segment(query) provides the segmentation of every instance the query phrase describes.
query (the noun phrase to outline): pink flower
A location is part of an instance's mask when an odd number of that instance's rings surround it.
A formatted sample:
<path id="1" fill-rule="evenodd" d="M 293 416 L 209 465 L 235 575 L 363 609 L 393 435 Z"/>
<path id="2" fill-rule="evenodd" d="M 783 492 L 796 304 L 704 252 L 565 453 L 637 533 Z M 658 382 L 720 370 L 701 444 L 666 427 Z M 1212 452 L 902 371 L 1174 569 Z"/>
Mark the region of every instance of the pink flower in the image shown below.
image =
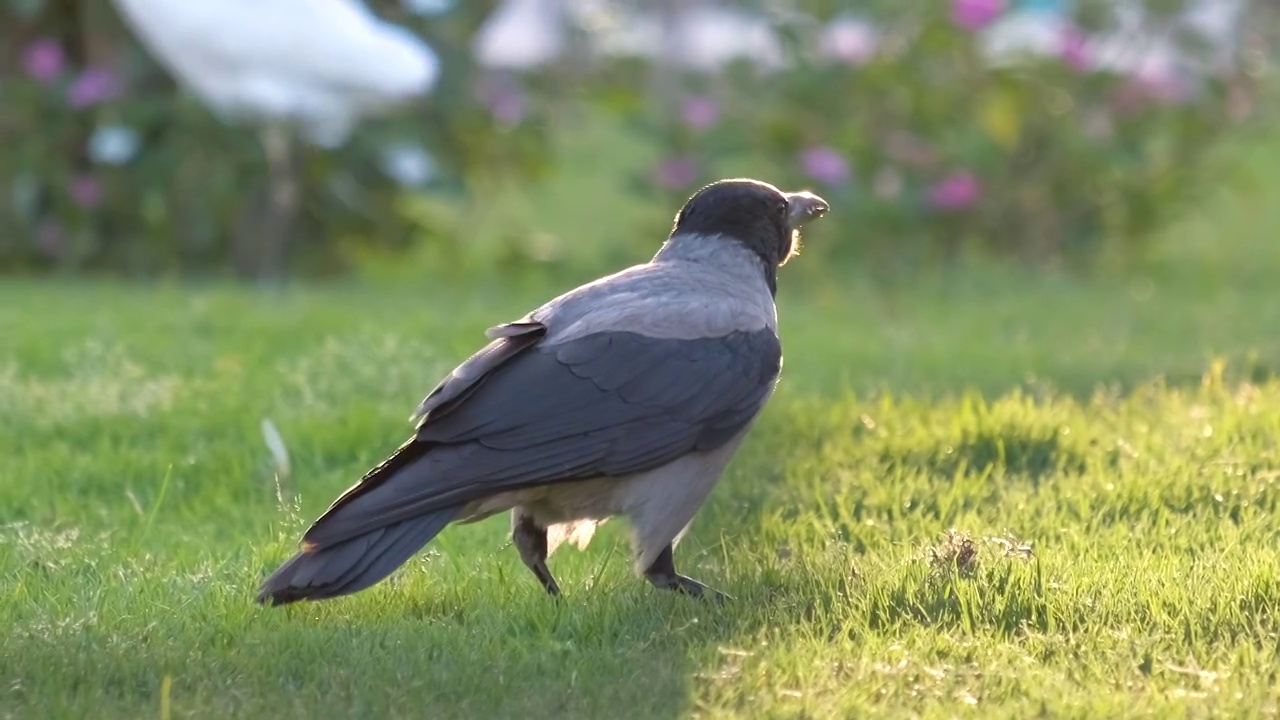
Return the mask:
<path id="1" fill-rule="evenodd" d="M 831 21 L 823 31 L 820 40 L 820 49 L 823 56 L 833 60 L 855 66 L 863 65 L 873 58 L 878 49 L 879 37 L 875 28 L 861 19 L 851 16 L 842 16 Z"/>
<path id="2" fill-rule="evenodd" d="M 1192 83 L 1172 65 L 1153 60 L 1143 61 L 1132 77 L 1139 90 L 1148 97 L 1158 102 L 1169 105 L 1185 104 L 1194 98 L 1196 90 Z"/>
<path id="3" fill-rule="evenodd" d="M 1060 39 L 1059 54 L 1060 58 L 1068 67 L 1077 72 L 1088 72 L 1092 67 L 1092 60 L 1088 51 L 1088 40 L 1084 33 L 1075 28 L 1067 28 Z"/>
<path id="4" fill-rule="evenodd" d="M 1109 106 L 1117 117 L 1131 117 L 1149 108 L 1152 102 L 1167 105 L 1178 105 L 1194 100 L 1197 90 L 1191 79 L 1181 74 L 1176 68 L 1154 59 L 1144 59 L 1136 68 L 1128 70 L 1126 79 L 1111 91 Z"/>
<path id="5" fill-rule="evenodd" d="M 80 174 L 73 179 L 70 188 L 70 195 L 74 203 L 82 209 L 91 209 L 100 205 L 103 200 L 104 194 L 102 186 L 95 176 L 88 174 Z"/>
<path id="6" fill-rule="evenodd" d="M 694 96 L 685 100 L 681 109 L 681 118 L 685 125 L 695 130 L 704 130 L 716 124 L 719 118 L 720 110 L 715 100 L 706 96 Z"/>
<path id="7" fill-rule="evenodd" d="M 848 163 L 837 150 L 829 146 L 813 146 L 800 153 L 799 159 L 804 172 L 815 180 L 832 185 L 839 185 L 847 183 L 852 178 L 852 172 Z"/>
<path id="8" fill-rule="evenodd" d="M 956 211 L 963 210 L 972 206 L 979 200 L 982 188 L 976 176 L 968 171 L 958 171 L 949 175 L 928 190 L 927 197 L 929 205 L 938 210 L 945 211 Z"/>
<path id="9" fill-rule="evenodd" d="M 114 99 L 120 92 L 119 82 L 115 75 L 108 70 L 100 68 L 88 68 L 78 76 L 68 91 L 68 101 L 73 108 L 82 109 Z"/>
<path id="10" fill-rule="evenodd" d="M 1005 0 L 952 0 L 951 9 L 951 18 L 955 24 L 969 31 L 978 31 L 990 24 L 1000 16 L 1005 10 Z"/>
<path id="11" fill-rule="evenodd" d="M 653 182 L 660 187 L 665 189 L 674 190 L 686 188 L 696 182 L 700 169 L 700 164 L 697 158 L 690 156 L 674 156 L 661 161 L 655 168 L 652 175 Z"/>
<path id="12" fill-rule="evenodd" d="M 23 65 L 27 73 L 33 78 L 43 83 L 48 83 L 56 79 L 64 70 L 66 63 L 65 55 L 60 45 L 52 39 L 42 38 L 29 45 L 23 53 Z"/>
<path id="13" fill-rule="evenodd" d="M 503 93 L 492 99 L 489 107 L 495 119 L 501 124 L 508 127 L 513 127 L 519 125 L 525 116 L 527 109 L 527 102 L 523 93 L 518 91 Z"/>
<path id="14" fill-rule="evenodd" d="M 518 84 L 508 79 L 499 77 L 485 83 L 479 91 L 479 101 L 486 106 L 496 121 L 500 124 L 507 127 L 515 127 L 522 122 L 527 112 L 528 106 L 526 95 Z"/>

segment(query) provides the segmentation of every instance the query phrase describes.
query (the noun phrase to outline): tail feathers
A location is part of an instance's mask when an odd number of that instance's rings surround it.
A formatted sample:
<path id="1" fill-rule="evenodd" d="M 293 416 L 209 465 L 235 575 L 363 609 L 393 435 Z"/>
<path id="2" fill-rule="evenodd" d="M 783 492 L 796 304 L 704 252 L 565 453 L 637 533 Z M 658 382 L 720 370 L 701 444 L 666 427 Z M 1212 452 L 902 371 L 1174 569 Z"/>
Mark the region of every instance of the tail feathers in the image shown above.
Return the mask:
<path id="1" fill-rule="evenodd" d="M 256 600 L 260 603 L 274 605 L 286 604 L 301 600 L 318 600 L 354 593 L 370 586 L 385 578 L 439 533 L 456 515 L 459 509 L 453 506 L 381 528 L 328 547 L 304 549 L 282 565 L 262 585 Z"/>

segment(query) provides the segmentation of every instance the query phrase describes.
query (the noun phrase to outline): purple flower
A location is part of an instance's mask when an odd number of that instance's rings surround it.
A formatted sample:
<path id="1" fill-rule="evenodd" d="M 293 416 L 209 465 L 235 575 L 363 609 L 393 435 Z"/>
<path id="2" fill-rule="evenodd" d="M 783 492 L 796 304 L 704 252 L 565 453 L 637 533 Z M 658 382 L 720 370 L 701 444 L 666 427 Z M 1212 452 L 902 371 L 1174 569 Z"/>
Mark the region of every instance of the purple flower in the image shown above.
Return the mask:
<path id="1" fill-rule="evenodd" d="M 949 175 L 928 190 L 927 197 L 929 205 L 938 210 L 945 211 L 956 211 L 968 208 L 976 203 L 979 199 L 982 188 L 976 176 L 968 171 L 958 171 Z"/>
<path id="2" fill-rule="evenodd" d="M 978 31 L 990 24 L 1005 11 L 1005 0 L 952 0 L 951 9 L 951 18 L 955 24 L 969 31 Z"/>
<path id="3" fill-rule="evenodd" d="M 849 182 L 852 176 L 852 172 L 848 163 L 837 150 L 829 146 L 813 146 L 800 153 L 799 159 L 805 173 L 814 179 L 832 185 L 841 185 Z"/>
<path id="4" fill-rule="evenodd" d="M 1173 67 L 1156 59 L 1147 58 L 1140 62 L 1136 68 L 1127 69 L 1127 79 L 1112 90 L 1108 104 L 1116 117 L 1129 117 L 1144 111 L 1153 103 L 1176 105 L 1185 103 L 1194 99 L 1197 89 L 1191 80 Z"/>
<path id="5" fill-rule="evenodd" d="M 1077 72 L 1088 72 L 1092 66 L 1092 61 L 1088 49 L 1088 38 L 1079 30 L 1075 28 L 1067 28 L 1060 39 L 1059 56 L 1066 65 Z"/>
<path id="6" fill-rule="evenodd" d="M 719 106 L 714 99 L 706 96 L 694 96 L 685 100 L 681 109 L 681 118 L 685 125 L 695 130 L 704 130 L 715 125 L 719 118 L 720 111 Z"/>
<path id="7" fill-rule="evenodd" d="M 95 176 L 88 174 L 81 174 L 72 179 L 70 187 L 70 195 L 74 203 L 82 209 L 91 209 L 100 205 L 103 200 L 104 194 L 102 186 Z"/>
<path id="8" fill-rule="evenodd" d="M 23 65 L 27 73 L 33 78 L 43 83 L 48 83 L 56 79 L 65 68 L 66 60 L 63 49 L 56 41 L 46 38 L 42 38 L 29 45 L 23 53 Z"/>
<path id="9" fill-rule="evenodd" d="M 490 109 L 495 119 L 501 124 L 508 127 L 513 127 L 520 124 L 524 117 L 527 109 L 527 103 L 525 95 L 518 90 L 513 92 L 500 95 L 491 102 Z"/>
<path id="10" fill-rule="evenodd" d="M 82 109 L 114 99 L 120 92 L 119 82 L 115 75 L 108 70 L 100 68 L 88 68 L 78 76 L 68 91 L 68 101 L 73 108 Z"/>
<path id="11" fill-rule="evenodd" d="M 652 181 L 661 188 L 675 190 L 686 188 L 696 182 L 700 169 L 700 163 L 696 157 L 686 155 L 666 158 L 654 168 L 652 175 Z"/>
<path id="12" fill-rule="evenodd" d="M 527 112 L 527 98 L 521 87 L 514 81 L 501 77 L 495 77 L 483 83 L 478 94 L 480 102 L 487 107 L 496 121 L 505 127 L 515 127 L 522 122 Z"/>

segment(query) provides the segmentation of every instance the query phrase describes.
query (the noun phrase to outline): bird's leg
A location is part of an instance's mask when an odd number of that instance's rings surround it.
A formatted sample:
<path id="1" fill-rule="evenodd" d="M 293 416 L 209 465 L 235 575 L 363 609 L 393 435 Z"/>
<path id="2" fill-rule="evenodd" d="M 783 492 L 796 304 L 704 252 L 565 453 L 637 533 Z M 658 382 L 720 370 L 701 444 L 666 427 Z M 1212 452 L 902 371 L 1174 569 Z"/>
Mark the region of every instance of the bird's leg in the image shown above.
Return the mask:
<path id="1" fill-rule="evenodd" d="M 547 529 L 538 525 L 532 515 L 524 513 L 518 508 L 513 511 L 512 538 L 523 562 L 535 575 L 549 595 L 556 596 L 560 594 L 560 588 L 547 567 L 548 546 Z"/>
<path id="2" fill-rule="evenodd" d="M 721 602 L 733 599 L 728 595 L 711 588 L 691 578 L 679 574 L 675 567 L 673 555 L 673 546 L 669 543 L 659 554 L 652 563 L 644 572 L 645 578 L 656 587 L 679 592 L 695 597 Z"/>
<path id="3" fill-rule="evenodd" d="M 261 238 L 259 273 L 261 280 L 274 281 L 282 277 L 298 202 L 299 188 L 293 171 L 288 132 L 283 126 L 273 125 L 263 129 L 261 138 L 267 163 L 268 179 L 268 216 Z"/>

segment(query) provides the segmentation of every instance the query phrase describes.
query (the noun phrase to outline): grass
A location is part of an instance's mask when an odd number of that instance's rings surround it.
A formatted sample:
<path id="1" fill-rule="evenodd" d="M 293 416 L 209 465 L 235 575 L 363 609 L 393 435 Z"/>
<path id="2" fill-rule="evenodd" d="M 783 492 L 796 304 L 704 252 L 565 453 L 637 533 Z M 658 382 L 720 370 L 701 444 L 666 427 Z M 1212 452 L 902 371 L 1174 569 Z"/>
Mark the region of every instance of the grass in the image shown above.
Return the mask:
<path id="1" fill-rule="evenodd" d="M 620 528 L 612 523 L 584 554 L 567 548 L 552 559 L 566 597 L 551 603 L 507 546 L 504 518 L 450 529 L 390 581 L 352 598 L 273 611 L 251 604 L 257 582 L 291 551 L 300 532 L 334 495 L 399 442 L 418 397 L 479 341 L 481 330 L 584 278 L 444 281 L 375 289 L 369 283 L 260 292 L 233 287 L 8 282 L 0 294 L 0 717 L 798 717 L 1277 717 L 1280 586 L 1280 391 L 1275 246 L 1280 210 L 1261 189 L 1221 194 L 1170 232 L 1165 253 L 1136 275 L 1082 280 L 975 267 L 906 287 L 876 285 L 870 271 L 814 265 L 786 269 L 781 299 L 787 359 L 782 388 L 677 555 L 687 573 L 734 594 L 738 601 L 718 608 L 655 592 L 629 574 Z M 282 478 L 259 429 L 266 417 L 282 432 L 292 462 Z M 1273 175 L 1280 145 L 1272 144 L 1250 166 Z"/>

